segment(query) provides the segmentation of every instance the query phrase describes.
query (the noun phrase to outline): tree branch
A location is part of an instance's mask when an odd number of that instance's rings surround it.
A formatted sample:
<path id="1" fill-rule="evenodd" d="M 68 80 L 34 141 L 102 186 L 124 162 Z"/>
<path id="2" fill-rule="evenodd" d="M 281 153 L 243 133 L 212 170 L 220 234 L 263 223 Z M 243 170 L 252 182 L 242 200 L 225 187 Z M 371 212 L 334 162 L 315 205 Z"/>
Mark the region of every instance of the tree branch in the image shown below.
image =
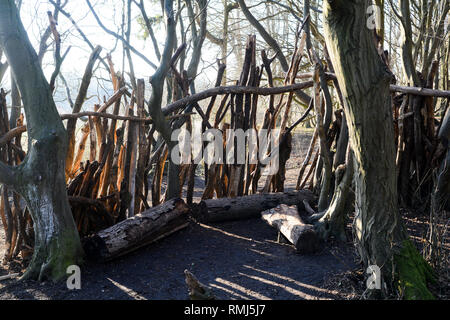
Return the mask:
<path id="1" fill-rule="evenodd" d="M 289 68 L 289 65 L 284 54 L 278 44 L 273 37 L 272 37 L 252 14 L 246 5 L 244 0 L 237 0 L 242 11 L 247 19 L 257 30 L 270 47 L 274 50 L 277 55 L 277 59 L 278 59 L 284 72 L 287 72 Z"/>
<path id="2" fill-rule="evenodd" d="M 2 162 L 0 162 L 0 183 L 5 185 L 14 187 L 15 186 L 17 182 L 15 170 L 14 168 L 7 165 Z"/>
<path id="3" fill-rule="evenodd" d="M 111 35 L 117 39 L 121 41 L 134 53 L 138 56 L 149 65 L 153 68 L 157 70 L 157 66 L 152 62 L 144 55 L 137 50 L 125 39 L 120 35 L 113 31 L 105 27 L 98 16 L 91 4 L 89 0 L 86 0 L 86 2 L 95 19 L 100 27 L 107 33 Z"/>

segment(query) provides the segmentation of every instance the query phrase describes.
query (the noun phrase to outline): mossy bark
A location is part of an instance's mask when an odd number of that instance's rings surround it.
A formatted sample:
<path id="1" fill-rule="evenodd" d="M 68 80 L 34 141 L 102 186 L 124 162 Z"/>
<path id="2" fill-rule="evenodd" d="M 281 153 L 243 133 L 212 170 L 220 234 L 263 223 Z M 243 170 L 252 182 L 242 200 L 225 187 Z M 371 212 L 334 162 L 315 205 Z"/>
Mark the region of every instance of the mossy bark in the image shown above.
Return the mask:
<path id="1" fill-rule="evenodd" d="M 428 283 L 435 281 L 433 270 L 429 265 L 422 257 L 410 240 L 405 240 L 399 253 L 394 255 L 394 261 L 397 269 L 396 272 L 399 294 L 406 300 L 415 300 L 434 299 L 434 297 L 427 287 Z"/>
<path id="2" fill-rule="evenodd" d="M 326 0 L 324 4 L 324 24 L 326 43 L 344 99 L 344 109 L 349 131 L 350 143 L 355 156 L 356 212 L 354 227 L 357 248 L 365 266 L 376 265 L 381 269 L 382 293 L 385 297 L 395 294 L 398 286 L 404 283 L 407 290 L 406 298 L 426 299 L 430 297 L 429 291 L 425 291 L 426 283 L 419 278 L 415 281 L 410 275 L 423 274 L 423 258 L 411 248 L 399 214 L 397 199 L 397 179 L 395 161 L 394 131 L 389 86 L 392 75 L 379 55 L 375 46 L 373 31 L 368 28 L 367 23 L 368 16 L 366 12 L 370 1 L 364 0 L 345 1 L 341 0 Z"/>

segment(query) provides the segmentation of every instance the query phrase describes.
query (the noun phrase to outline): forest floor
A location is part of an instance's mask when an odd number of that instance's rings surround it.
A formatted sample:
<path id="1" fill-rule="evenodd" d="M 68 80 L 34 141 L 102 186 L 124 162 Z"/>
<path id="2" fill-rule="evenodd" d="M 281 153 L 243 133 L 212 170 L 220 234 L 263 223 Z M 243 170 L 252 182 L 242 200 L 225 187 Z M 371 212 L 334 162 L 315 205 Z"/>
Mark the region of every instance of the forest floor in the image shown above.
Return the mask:
<path id="1" fill-rule="evenodd" d="M 218 299 L 274 299 L 278 300 L 305 299 L 360 299 L 365 289 L 365 276 L 351 241 L 344 243 L 329 242 L 323 247 L 322 251 L 314 255 L 298 255 L 291 245 L 277 241 L 277 231 L 266 224 L 260 218 L 216 224 L 201 224 L 193 222 L 186 228 L 156 243 L 111 262 L 102 264 L 86 263 L 81 270 L 81 290 L 68 290 L 65 282 L 55 284 L 50 282 L 22 281 L 11 279 L 0 281 L 0 299 L 164 299 L 188 299 L 184 275 L 184 269 L 190 270 L 202 283 L 210 286 Z M 286 190 L 294 189 L 300 165 L 309 143 L 310 134 L 302 134 L 294 150 L 297 150 L 288 162 L 286 177 Z M 427 228 L 427 218 L 404 215 L 408 228 L 419 247 L 423 241 Z M 0 277 L 9 273 L 25 271 L 21 261 L 0 266 Z M 203 181 L 197 180 L 195 189 L 197 200 L 203 189 Z M 3 252 L 4 234 L 0 225 L 0 252 Z M 348 239 L 351 239 L 351 226 L 348 225 Z M 448 288 L 440 293 L 448 297 Z"/>

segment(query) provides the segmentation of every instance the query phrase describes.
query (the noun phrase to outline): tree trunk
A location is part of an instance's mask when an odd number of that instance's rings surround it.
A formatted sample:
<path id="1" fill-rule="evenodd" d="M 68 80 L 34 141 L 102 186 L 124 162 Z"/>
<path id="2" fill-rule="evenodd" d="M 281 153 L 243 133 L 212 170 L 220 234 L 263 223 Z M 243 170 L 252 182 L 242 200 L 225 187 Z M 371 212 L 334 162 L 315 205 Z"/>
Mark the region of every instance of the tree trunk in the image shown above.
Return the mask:
<path id="1" fill-rule="evenodd" d="M 343 241 L 347 240 L 345 232 L 346 222 L 346 218 L 353 209 L 354 197 L 353 192 L 351 189 L 354 173 L 354 160 L 352 155 L 352 151 L 348 148 L 346 164 L 343 164 L 337 167 L 335 171 L 335 187 L 332 200 L 328 208 L 324 213 L 318 214 L 319 220 L 315 225 L 317 231 L 324 240 L 328 238 L 331 235 Z"/>
<path id="2" fill-rule="evenodd" d="M 82 257 L 82 250 L 77 230 L 73 220 L 67 196 L 65 180 L 65 160 L 67 149 L 67 135 L 53 100 L 49 86 L 39 65 L 38 58 L 28 39 L 26 32 L 20 20 L 14 1 L 10 0 L 1 0 L 0 5 L 0 45 L 4 51 L 11 66 L 18 86 L 22 95 L 28 129 L 28 154 L 24 162 L 19 166 L 13 168 L 0 163 L 0 181 L 11 186 L 25 199 L 29 211 L 33 219 L 35 232 L 35 244 L 33 257 L 27 271 L 22 277 L 39 279 L 50 278 L 56 281 L 64 277 L 68 266 L 81 263 Z"/>
<path id="3" fill-rule="evenodd" d="M 183 200 L 179 199 L 173 199 L 161 205 L 154 207 L 121 222 L 111 227 L 101 231 L 95 235 L 85 239 L 83 244 L 87 257 L 92 260 L 103 261 L 107 261 L 136 250 L 171 234 L 187 226 L 188 224 L 187 215 L 190 210 Z"/>
<path id="4" fill-rule="evenodd" d="M 247 219 L 260 217 L 261 212 L 275 207 L 281 204 L 285 204 L 290 206 L 295 205 L 303 206 L 303 200 L 314 201 L 315 197 L 311 192 L 304 190 L 300 191 L 295 191 L 283 193 L 257 194 L 233 198 L 227 198 L 211 199 L 203 201 L 199 205 L 194 205 L 193 212 L 193 216 L 201 222 L 218 222 Z"/>
<path id="5" fill-rule="evenodd" d="M 300 217 L 296 206 L 289 206 L 282 204 L 275 208 L 264 211 L 261 214 L 263 220 L 273 227 L 277 228 L 286 238 L 290 242 L 294 245 L 297 251 L 302 254 L 311 254 L 317 252 L 321 247 L 320 239 L 316 233 L 313 225 L 305 224 Z"/>
<path id="6" fill-rule="evenodd" d="M 150 115 L 154 122 L 154 126 L 161 135 L 168 146 L 169 158 L 170 160 L 173 148 L 177 145 L 172 140 L 172 130 L 170 124 L 166 119 L 161 108 L 164 85 L 164 81 L 171 67 L 172 59 L 172 54 L 176 38 L 176 27 L 172 0 L 166 0 L 165 3 L 164 13 L 166 17 L 166 24 L 167 32 L 164 50 L 160 60 L 160 64 L 150 80 L 152 88 L 152 93 L 148 105 Z M 180 193 L 179 178 L 179 166 L 171 160 L 169 162 L 168 179 L 166 195 L 166 200 L 178 197 Z"/>
<path id="7" fill-rule="evenodd" d="M 442 125 L 440 129 L 438 137 L 441 141 L 442 144 L 447 151 L 444 159 L 438 172 L 438 177 L 436 187 L 434 194 L 434 198 L 435 210 L 438 212 L 445 210 L 450 211 L 450 202 L 449 198 L 450 192 L 450 109 L 448 109 L 442 121 Z"/>
<path id="8" fill-rule="evenodd" d="M 405 298 L 428 298 L 432 297 L 425 283 L 431 278 L 428 266 L 408 239 L 400 219 L 397 203 L 397 182 L 395 160 L 394 134 L 389 86 L 391 79 L 389 72 L 380 58 L 374 45 L 373 32 L 367 28 L 367 8 L 370 2 L 366 0 L 345 1 L 341 0 L 336 1 L 326 0 L 324 4 L 324 21 L 327 47 L 344 97 L 344 108 L 348 126 L 350 141 L 356 160 L 355 178 L 356 182 L 356 215 L 354 225 L 358 251 L 365 265 L 376 265 L 381 268 L 382 290 L 384 295 L 396 293 L 397 289 Z"/>

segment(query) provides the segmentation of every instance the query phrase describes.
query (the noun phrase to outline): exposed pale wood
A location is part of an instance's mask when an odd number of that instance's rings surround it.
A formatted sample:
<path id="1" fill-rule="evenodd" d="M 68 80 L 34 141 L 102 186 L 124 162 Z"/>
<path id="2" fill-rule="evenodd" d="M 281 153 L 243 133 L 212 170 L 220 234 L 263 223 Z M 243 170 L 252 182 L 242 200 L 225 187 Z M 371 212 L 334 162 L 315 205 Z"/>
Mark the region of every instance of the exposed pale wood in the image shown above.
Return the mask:
<path id="1" fill-rule="evenodd" d="M 321 248 L 320 240 L 315 231 L 313 225 L 305 224 L 300 217 L 296 206 L 290 206 L 282 204 L 274 208 L 264 211 L 261 214 L 262 219 L 272 226 L 276 228 L 285 236 L 287 240 L 293 244 L 298 252 L 304 254 L 309 254 L 317 252 Z"/>
<path id="2" fill-rule="evenodd" d="M 83 157 L 85 151 L 86 143 L 88 137 L 90 133 L 90 128 L 89 123 L 85 123 L 87 124 L 82 128 L 82 136 L 78 146 L 77 154 L 76 155 L 71 168 L 67 168 L 71 170 L 66 170 L 66 172 L 70 172 L 69 178 L 73 178 L 75 176 L 79 169 L 81 161 Z"/>
<path id="3" fill-rule="evenodd" d="M 149 130 L 148 125 L 144 125 L 144 123 L 139 123 L 137 128 L 138 132 L 138 155 L 136 171 L 136 183 L 135 192 L 138 196 L 144 193 L 145 168 L 149 155 L 149 145 L 148 140 L 146 137 L 146 132 Z M 144 107 L 145 87 L 145 83 L 143 79 L 137 79 L 137 113 L 139 117 L 144 117 Z M 139 197 L 135 197 L 134 212 L 136 215 L 140 210 L 142 201 L 144 205 L 148 205 L 146 199 L 142 199 Z"/>
<path id="4" fill-rule="evenodd" d="M 0 281 L 11 279 L 15 278 L 19 276 L 19 273 L 11 273 L 13 274 L 9 274 L 4 276 L 0 276 Z"/>

